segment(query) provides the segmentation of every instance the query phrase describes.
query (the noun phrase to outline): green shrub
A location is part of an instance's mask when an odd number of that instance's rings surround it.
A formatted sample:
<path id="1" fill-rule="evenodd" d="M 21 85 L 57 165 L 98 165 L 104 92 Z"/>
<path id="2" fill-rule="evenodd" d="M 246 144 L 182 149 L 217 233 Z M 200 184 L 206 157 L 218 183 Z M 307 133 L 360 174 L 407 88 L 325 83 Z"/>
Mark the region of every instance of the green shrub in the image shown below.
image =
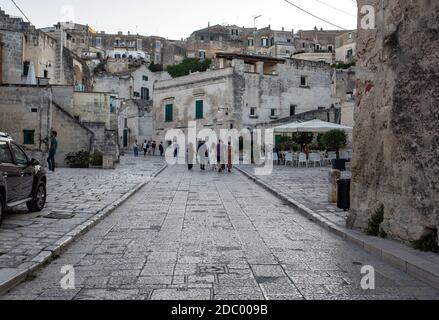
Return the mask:
<path id="1" fill-rule="evenodd" d="M 314 134 L 312 133 L 294 133 L 293 136 L 293 142 L 301 147 L 301 149 L 300 151 L 304 148 L 306 144 L 311 145 L 314 139 Z"/>
<path id="2" fill-rule="evenodd" d="M 183 62 L 177 65 L 169 66 L 167 68 L 167 72 L 174 78 L 175 78 L 188 75 L 192 72 L 192 73 L 197 72 L 203 72 L 210 68 L 211 64 L 212 64 L 212 60 L 208 59 L 201 60 L 196 58 L 187 58 L 183 60 Z"/>
<path id="3" fill-rule="evenodd" d="M 164 71 L 163 65 L 161 64 L 157 64 L 151 63 L 148 68 L 151 72 L 159 72 Z"/>
<path id="4" fill-rule="evenodd" d="M 317 137 L 317 143 L 319 147 L 319 150 L 326 150 L 326 147 L 323 141 L 323 137 L 324 135 L 323 133 L 319 133 Z"/>
<path id="5" fill-rule="evenodd" d="M 368 223 L 368 227 L 366 231 L 366 234 L 370 236 L 386 236 L 383 230 L 381 230 L 380 226 L 384 220 L 384 208 L 385 207 L 381 206 L 370 219 Z"/>
<path id="6" fill-rule="evenodd" d="M 100 151 L 96 151 L 91 155 L 90 160 L 90 164 L 93 166 L 102 166 L 103 164 L 103 153 L 99 152 Z"/>
<path id="7" fill-rule="evenodd" d="M 338 62 L 330 66 L 333 68 L 337 69 L 341 69 L 345 70 L 350 68 L 354 66 L 356 66 L 356 62 L 354 61 L 350 63 L 348 63 Z"/>
<path id="8" fill-rule="evenodd" d="M 415 241 L 412 242 L 413 247 L 418 250 L 420 250 L 426 252 L 431 252 L 438 253 L 439 251 L 437 230 L 434 230 L 433 232 L 419 240 Z"/>
<path id="9" fill-rule="evenodd" d="M 281 137 L 280 140 L 279 146 L 281 150 L 285 151 L 289 151 L 291 150 L 295 152 L 300 151 L 301 149 L 300 145 L 299 145 L 293 141 L 294 140 L 290 137 Z"/>
<path id="10" fill-rule="evenodd" d="M 323 135 L 321 138 L 321 143 L 325 146 L 328 151 L 335 151 L 337 155 L 337 159 L 339 159 L 340 148 L 341 149 L 346 147 L 348 138 L 346 132 L 342 130 L 331 130 Z"/>
<path id="11" fill-rule="evenodd" d="M 87 151 L 79 151 L 77 152 L 72 152 L 67 154 L 65 158 L 66 163 L 72 168 L 87 168 L 89 167 L 90 159 L 90 153 Z"/>

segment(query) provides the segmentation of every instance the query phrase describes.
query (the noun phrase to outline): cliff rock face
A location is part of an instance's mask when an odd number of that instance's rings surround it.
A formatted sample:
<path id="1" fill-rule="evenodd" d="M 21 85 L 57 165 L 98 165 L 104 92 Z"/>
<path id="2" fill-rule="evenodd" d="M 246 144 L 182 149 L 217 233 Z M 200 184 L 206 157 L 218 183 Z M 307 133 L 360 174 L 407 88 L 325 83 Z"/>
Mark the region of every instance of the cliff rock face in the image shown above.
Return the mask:
<path id="1" fill-rule="evenodd" d="M 352 209 L 348 223 L 349 227 L 362 228 L 367 227 L 368 220 L 378 207 L 384 206 L 385 217 L 381 227 L 390 237 L 406 241 L 417 240 L 431 233 L 436 232 L 439 226 L 439 0 L 358 0 L 359 8 L 365 5 L 371 5 L 375 8 L 376 28 L 372 30 L 362 30 L 360 22 L 363 15 L 359 14 L 357 65 L 358 72 L 357 87 L 358 96 L 355 117 L 352 199 Z"/>

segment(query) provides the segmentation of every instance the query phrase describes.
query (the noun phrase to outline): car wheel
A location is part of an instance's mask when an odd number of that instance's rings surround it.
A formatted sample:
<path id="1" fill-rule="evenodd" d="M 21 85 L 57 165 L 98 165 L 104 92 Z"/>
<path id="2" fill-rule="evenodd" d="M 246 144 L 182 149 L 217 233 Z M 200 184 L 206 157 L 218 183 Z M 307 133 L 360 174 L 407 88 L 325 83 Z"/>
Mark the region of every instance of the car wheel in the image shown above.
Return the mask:
<path id="1" fill-rule="evenodd" d="M 1 226 L 4 212 L 5 207 L 4 209 L 5 204 L 4 203 L 3 196 L 0 195 L 0 224 Z"/>
<path id="2" fill-rule="evenodd" d="M 46 186 L 44 183 L 40 183 L 37 188 L 32 201 L 27 202 L 27 208 L 32 212 L 40 212 L 44 207 L 46 203 L 46 199 L 47 195 L 46 190 Z"/>

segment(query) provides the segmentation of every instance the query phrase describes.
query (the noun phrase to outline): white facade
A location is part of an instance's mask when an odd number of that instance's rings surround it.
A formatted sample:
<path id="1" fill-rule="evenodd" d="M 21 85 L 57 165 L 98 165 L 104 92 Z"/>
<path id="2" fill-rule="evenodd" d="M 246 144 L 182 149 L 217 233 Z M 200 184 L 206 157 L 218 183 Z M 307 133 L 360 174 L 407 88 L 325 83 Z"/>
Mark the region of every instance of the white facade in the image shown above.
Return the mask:
<path id="1" fill-rule="evenodd" d="M 154 127 L 156 134 L 156 140 L 163 140 L 165 132 L 170 129 L 178 128 L 186 131 L 189 121 L 196 120 L 200 128 L 225 129 L 236 129 L 247 128 L 252 129 L 262 124 L 266 124 L 274 121 L 321 108 L 329 108 L 334 101 L 331 97 L 331 71 L 330 66 L 324 63 L 319 63 L 300 60 L 280 60 L 268 58 L 258 61 L 256 57 L 247 56 L 252 62 L 239 57 L 220 63 L 221 69 L 187 76 L 157 83 L 154 90 Z M 202 104 L 202 114 L 197 116 L 197 104 Z M 166 110 L 172 105 L 172 120 Z"/>

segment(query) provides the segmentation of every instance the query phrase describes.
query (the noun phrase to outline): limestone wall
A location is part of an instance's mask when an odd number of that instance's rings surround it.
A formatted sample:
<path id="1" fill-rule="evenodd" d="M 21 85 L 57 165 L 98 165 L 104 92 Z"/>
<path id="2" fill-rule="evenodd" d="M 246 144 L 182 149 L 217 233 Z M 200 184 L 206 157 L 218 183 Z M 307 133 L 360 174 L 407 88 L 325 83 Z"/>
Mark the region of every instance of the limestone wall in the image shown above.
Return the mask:
<path id="1" fill-rule="evenodd" d="M 389 0 L 384 2 L 376 0 L 359 0 L 359 6 L 373 4 L 376 11 L 376 30 L 364 30 L 359 26 L 357 47 L 358 95 L 358 106 L 355 112 L 355 119 L 352 197 L 352 210 L 348 224 L 358 228 L 365 228 L 370 217 L 380 205 L 384 206 L 385 220 L 382 226 L 385 232 L 391 237 L 408 241 L 417 240 L 439 228 L 439 76 L 439 2 L 428 0 L 407 1 L 403 0 Z"/>
<path id="2" fill-rule="evenodd" d="M 2 83 L 9 83 L 20 84 L 24 81 L 22 79 L 23 71 L 23 59 L 24 41 L 23 34 L 18 32 L 8 31 L 4 30 L 0 30 L 0 39 L 3 44 L 2 57 Z"/>
<path id="3" fill-rule="evenodd" d="M 43 88 L 20 86 L 0 86 L 0 131 L 9 133 L 15 141 L 20 144 L 24 144 L 24 130 L 34 130 L 34 144 L 30 145 L 26 145 L 26 148 L 32 150 L 44 150 L 46 147 L 42 141 L 48 137 L 50 129 L 50 117 L 51 93 L 49 88 Z"/>
<path id="4" fill-rule="evenodd" d="M 65 159 L 67 153 L 81 151 L 91 151 L 94 141 L 94 133 L 81 124 L 68 113 L 64 110 L 55 104 L 53 104 L 52 115 L 52 127 L 58 134 L 58 141 L 59 143 L 56 158 L 56 165 L 61 166 L 66 166 Z"/>

